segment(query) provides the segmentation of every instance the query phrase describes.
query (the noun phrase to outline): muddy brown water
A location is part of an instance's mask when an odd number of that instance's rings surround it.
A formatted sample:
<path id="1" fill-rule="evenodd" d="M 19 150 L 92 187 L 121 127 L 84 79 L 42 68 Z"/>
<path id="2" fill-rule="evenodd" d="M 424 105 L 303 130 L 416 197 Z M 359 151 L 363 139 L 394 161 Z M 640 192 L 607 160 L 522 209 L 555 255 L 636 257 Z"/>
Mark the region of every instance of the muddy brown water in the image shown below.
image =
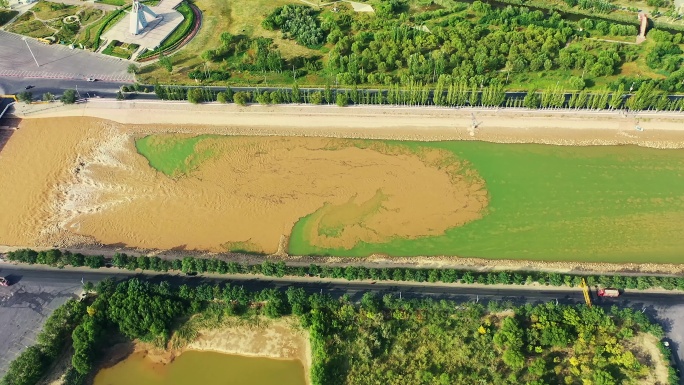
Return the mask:
<path id="1" fill-rule="evenodd" d="M 149 128 L 123 125 L 92 119 L 74 118 L 29 121 L 17 131 L 0 155 L 0 194 L 5 197 L 0 204 L 0 244 L 60 246 L 95 243 L 152 249 L 203 250 L 211 251 L 242 250 L 270 253 L 278 251 L 298 220 L 315 212 L 319 213 L 310 234 L 312 242 L 321 247 L 348 247 L 360 242 L 381 242 L 395 237 L 414 238 L 441 234 L 448 229 L 480 218 L 489 200 L 482 180 L 465 172 L 470 168 L 444 151 L 432 150 L 418 154 L 381 144 L 361 146 L 356 142 L 333 138 L 231 137 L 211 138 L 200 144 L 211 148 L 219 155 L 207 160 L 189 174 L 181 177 L 170 177 L 154 169 L 135 147 L 135 139 L 147 135 Z"/>
<path id="2" fill-rule="evenodd" d="M 304 367 L 300 361 L 263 358 L 247 357 L 210 352 L 186 351 L 169 364 L 156 363 L 149 359 L 141 352 L 135 353 L 112 367 L 103 369 L 97 374 L 94 380 L 94 385 L 130 385 L 134 384 L 155 385 L 242 385 L 246 384 L 255 385 L 305 385 Z"/>

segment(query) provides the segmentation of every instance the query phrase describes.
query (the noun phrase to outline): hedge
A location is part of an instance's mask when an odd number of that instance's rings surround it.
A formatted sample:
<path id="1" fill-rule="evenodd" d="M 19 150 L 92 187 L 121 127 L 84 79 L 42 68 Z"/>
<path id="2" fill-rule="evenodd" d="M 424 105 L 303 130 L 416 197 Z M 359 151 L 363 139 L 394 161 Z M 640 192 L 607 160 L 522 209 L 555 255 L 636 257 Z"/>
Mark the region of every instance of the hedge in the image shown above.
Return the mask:
<path id="1" fill-rule="evenodd" d="M 93 45 L 93 50 L 95 51 L 99 48 L 100 44 L 100 39 L 101 35 L 110 23 L 111 23 L 121 15 L 124 14 L 124 10 L 116 10 L 108 16 L 106 20 L 102 23 L 95 33 Z"/>

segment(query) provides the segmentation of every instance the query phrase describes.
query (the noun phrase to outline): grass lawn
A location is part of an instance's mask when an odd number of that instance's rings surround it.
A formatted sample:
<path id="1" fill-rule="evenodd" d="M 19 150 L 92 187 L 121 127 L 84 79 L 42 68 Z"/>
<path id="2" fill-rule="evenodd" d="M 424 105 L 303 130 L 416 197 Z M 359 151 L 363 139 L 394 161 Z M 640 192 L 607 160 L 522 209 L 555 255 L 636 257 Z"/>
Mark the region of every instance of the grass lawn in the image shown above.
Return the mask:
<path id="1" fill-rule="evenodd" d="M 397 256 L 434 255 L 452 255 L 468 257 L 616 262 L 640 262 L 679 263 L 684 245 L 684 177 L 684 152 L 677 150 L 659 150 L 627 146 L 567 147 L 538 145 L 498 144 L 478 142 L 440 142 L 428 143 L 402 142 L 415 149 L 421 146 L 444 148 L 469 161 L 485 180 L 491 199 L 484 218 L 449 230 L 444 235 L 413 240 L 399 239 L 383 244 L 359 244 L 351 249 L 318 249 L 307 242 L 304 229 L 311 215 L 303 218 L 296 224 L 290 237 L 289 252 L 295 255 L 325 255 L 366 256 L 377 252 Z"/>
<path id="2" fill-rule="evenodd" d="M 86 8 L 79 13 L 80 23 L 82 26 L 86 26 L 100 19 L 104 15 L 104 11 L 94 8 Z"/>
<path id="3" fill-rule="evenodd" d="M 37 18 L 43 20 L 47 20 L 55 18 L 62 18 L 67 16 L 74 15 L 79 11 L 79 7 L 73 5 L 69 5 L 55 2 L 40 1 L 30 10 L 35 14 Z"/>
<path id="4" fill-rule="evenodd" d="M 252 38 L 261 36 L 272 38 L 285 58 L 297 56 L 312 56 L 318 52 L 299 45 L 293 41 L 280 39 L 280 31 L 269 31 L 261 27 L 261 21 L 277 7 L 287 4 L 300 4 L 290 0 L 248 0 L 238 3 L 216 0 L 197 0 L 193 3 L 201 10 L 203 17 L 202 27 L 193 40 L 180 50 L 170 56 L 173 66 L 173 70 L 170 74 L 158 65 L 151 65 L 144 67 L 139 75 L 140 81 L 147 83 L 179 83 L 194 84 L 187 74 L 196 66 L 204 62 L 200 56 L 202 52 L 219 47 L 221 32 L 228 32 L 234 35 L 245 35 Z M 277 81 L 283 74 L 267 74 L 272 83 Z M 263 81 L 265 77 L 261 75 L 253 81 Z M 232 76 L 240 78 L 240 73 Z"/>
<path id="5" fill-rule="evenodd" d="M 104 54 L 121 58 L 125 59 L 129 59 L 132 55 L 140 46 L 136 44 L 130 44 L 117 41 L 113 39 L 109 44 L 102 52 Z"/>
<path id="6" fill-rule="evenodd" d="M 129 3 L 128 1 L 124 0 L 101 0 L 97 2 L 99 2 L 105 4 L 117 6 L 123 6 Z"/>
<path id="7" fill-rule="evenodd" d="M 42 38 L 52 36 L 56 31 L 50 28 L 41 21 L 35 19 L 33 15 L 29 15 L 28 21 L 19 22 L 19 21 L 13 23 L 6 29 L 11 32 L 36 38 Z"/>

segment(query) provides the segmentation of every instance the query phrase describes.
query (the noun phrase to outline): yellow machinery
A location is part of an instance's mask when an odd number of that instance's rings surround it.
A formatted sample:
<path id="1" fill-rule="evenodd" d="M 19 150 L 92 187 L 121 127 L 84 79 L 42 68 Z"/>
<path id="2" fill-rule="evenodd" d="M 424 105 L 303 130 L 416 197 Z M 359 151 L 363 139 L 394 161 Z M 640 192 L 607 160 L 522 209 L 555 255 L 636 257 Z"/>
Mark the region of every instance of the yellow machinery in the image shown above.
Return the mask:
<path id="1" fill-rule="evenodd" d="M 585 279 L 583 278 L 580 286 L 582 290 L 584 295 L 585 301 L 588 307 L 590 307 L 592 306 L 591 299 L 588 286 Z"/>
<path id="2" fill-rule="evenodd" d="M 43 38 L 37 38 L 38 41 L 43 43 L 46 44 L 50 45 L 54 43 L 54 41 L 52 40 L 47 39 Z"/>
<path id="3" fill-rule="evenodd" d="M 0 99 L 5 98 L 10 98 L 14 100 L 15 102 L 18 101 L 16 95 L 0 95 Z"/>

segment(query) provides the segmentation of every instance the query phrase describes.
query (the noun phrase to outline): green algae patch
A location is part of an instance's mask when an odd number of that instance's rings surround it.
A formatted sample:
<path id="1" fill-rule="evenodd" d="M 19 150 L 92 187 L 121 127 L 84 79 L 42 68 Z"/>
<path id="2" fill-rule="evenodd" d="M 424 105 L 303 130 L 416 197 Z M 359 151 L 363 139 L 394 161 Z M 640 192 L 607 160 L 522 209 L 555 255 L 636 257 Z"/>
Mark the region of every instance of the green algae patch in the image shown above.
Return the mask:
<path id="1" fill-rule="evenodd" d="M 205 135 L 189 137 L 182 135 L 150 135 L 136 140 L 135 144 L 137 151 L 147 159 L 151 167 L 161 172 L 170 177 L 176 177 L 188 174 L 199 166 L 204 161 L 216 155 L 216 151 L 209 146 L 202 146 L 211 141 L 209 139 L 219 137 L 214 135 Z"/>

